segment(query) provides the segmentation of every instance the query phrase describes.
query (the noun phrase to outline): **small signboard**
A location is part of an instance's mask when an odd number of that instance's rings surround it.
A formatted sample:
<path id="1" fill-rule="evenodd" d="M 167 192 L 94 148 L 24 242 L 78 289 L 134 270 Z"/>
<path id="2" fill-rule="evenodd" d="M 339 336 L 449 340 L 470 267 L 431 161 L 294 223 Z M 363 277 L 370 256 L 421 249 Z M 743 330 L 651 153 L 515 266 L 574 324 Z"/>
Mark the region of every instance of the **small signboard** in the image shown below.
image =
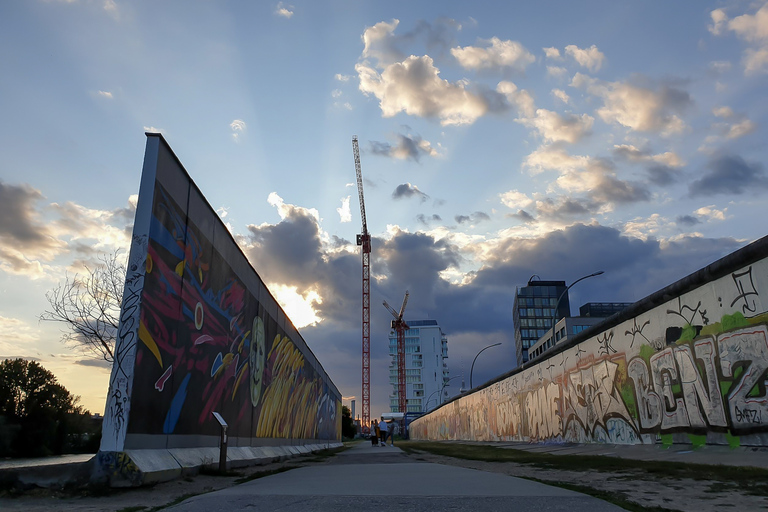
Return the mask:
<path id="1" fill-rule="evenodd" d="M 226 422 L 223 418 L 219 413 L 214 411 L 215 412 L 211 412 L 220 425 L 222 427 L 226 429 L 228 426 Z"/>

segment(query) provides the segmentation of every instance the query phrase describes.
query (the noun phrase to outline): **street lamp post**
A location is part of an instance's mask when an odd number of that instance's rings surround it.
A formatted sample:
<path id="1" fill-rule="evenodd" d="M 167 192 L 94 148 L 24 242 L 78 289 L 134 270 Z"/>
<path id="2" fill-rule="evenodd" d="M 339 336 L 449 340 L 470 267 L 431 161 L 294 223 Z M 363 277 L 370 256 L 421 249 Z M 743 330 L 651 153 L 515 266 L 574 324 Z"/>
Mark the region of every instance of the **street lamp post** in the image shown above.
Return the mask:
<path id="1" fill-rule="evenodd" d="M 479 355 L 484 351 L 489 348 L 491 348 L 502 344 L 500 342 L 485 347 L 478 352 L 473 360 L 471 367 L 470 374 L 470 389 L 474 388 L 473 387 L 472 374 L 473 376 L 473 368 L 476 360 Z"/>
<path id="2" fill-rule="evenodd" d="M 580 278 L 575 281 L 564 290 L 559 297 L 557 301 L 553 310 L 551 330 L 552 334 L 552 341 L 553 347 L 556 342 L 555 338 L 556 336 L 555 332 L 557 318 L 556 318 L 559 305 L 561 301 L 570 288 L 579 282 L 585 279 L 601 275 L 605 272 L 601 270 L 588 275 L 584 276 Z"/>
<path id="3" fill-rule="evenodd" d="M 426 402 L 425 402 L 422 410 L 425 412 L 428 410 L 428 405 L 434 395 L 439 393 L 438 405 L 442 404 L 442 393 L 447 386 L 449 382 L 455 379 L 460 378 L 460 376 L 456 376 L 450 378 L 447 382 L 443 383 L 440 389 L 435 391 L 429 395 Z"/>
<path id="4" fill-rule="evenodd" d="M 450 382 L 451 381 L 455 379 L 460 378 L 460 376 L 455 376 L 450 378 L 449 377 L 448 381 L 444 382 L 440 390 L 439 400 L 439 404 L 442 404 L 443 391 L 444 389 Z"/>

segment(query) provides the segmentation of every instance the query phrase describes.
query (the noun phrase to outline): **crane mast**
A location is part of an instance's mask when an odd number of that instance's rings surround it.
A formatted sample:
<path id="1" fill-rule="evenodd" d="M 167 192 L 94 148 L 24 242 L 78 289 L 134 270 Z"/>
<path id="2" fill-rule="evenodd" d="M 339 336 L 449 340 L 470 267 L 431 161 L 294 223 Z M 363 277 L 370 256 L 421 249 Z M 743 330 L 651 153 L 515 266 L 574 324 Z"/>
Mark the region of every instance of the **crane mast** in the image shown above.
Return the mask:
<path id="1" fill-rule="evenodd" d="M 352 142 L 362 223 L 362 232 L 356 236 L 357 245 L 362 246 L 362 370 L 362 414 L 361 425 L 363 432 L 370 432 L 370 320 L 370 264 L 371 238 L 368 232 L 364 200 L 362 175 L 357 135 L 353 137 Z"/>
<path id="2" fill-rule="evenodd" d="M 403 319 L 403 314 L 409 298 L 409 292 L 406 291 L 399 313 L 390 306 L 385 300 L 383 304 L 388 311 L 393 315 L 394 319 L 391 323 L 391 327 L 395 330 L 397 337 L 397 348 L 398 402 L 398 412 L 407 413 L 406 385 L 405 374 L 405 351 L 404 347 L 405 341 L 405 331 L 410 328 Z"/>

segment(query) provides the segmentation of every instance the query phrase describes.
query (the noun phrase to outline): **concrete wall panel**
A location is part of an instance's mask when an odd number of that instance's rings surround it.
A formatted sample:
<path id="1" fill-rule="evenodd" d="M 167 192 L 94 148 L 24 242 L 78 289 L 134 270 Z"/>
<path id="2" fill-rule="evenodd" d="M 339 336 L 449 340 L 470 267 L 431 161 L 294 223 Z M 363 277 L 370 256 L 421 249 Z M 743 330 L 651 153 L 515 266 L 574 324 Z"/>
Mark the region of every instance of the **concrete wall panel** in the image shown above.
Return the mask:
<path id="1" fill-rule="evenodd" d="M 102 452 L 218 445 L 219 427 L 211 412 L 219 412 L 228 423 L 233 446 L 285 445 L 340 439 L 341 396 L 306 344 L 267 289 L 226 228 L 160 135 L 149 135 L 123 306 L 121 329 L 106 411 Z"/>
<path id="2" fill-rule="evenodd" d="M 411 423 L 410 438 L 425 440 L 452 440 L 605 443 L 626 444 L 651 443 L 675 443 L 768 446 L 768 282 L 768 236 L 642 300 L 623 312 L 577 336 L 544 361 L 537 361 L 459 397 Z"/>

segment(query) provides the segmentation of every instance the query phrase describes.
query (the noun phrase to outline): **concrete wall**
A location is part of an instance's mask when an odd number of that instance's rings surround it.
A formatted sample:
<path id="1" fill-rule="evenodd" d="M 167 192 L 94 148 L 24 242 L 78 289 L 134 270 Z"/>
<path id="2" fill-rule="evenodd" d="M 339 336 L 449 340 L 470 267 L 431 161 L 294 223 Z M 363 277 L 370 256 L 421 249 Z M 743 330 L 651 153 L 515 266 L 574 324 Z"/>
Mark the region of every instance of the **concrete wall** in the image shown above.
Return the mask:
<path id="1" fill-rule="evenodd" d="M 768 313 L 768 236 L 645 298 L 604 323 L 580 333 L 546 359 L 529 364 L 465 394 L 411 423 L 411 439 L 430 440 L 453 440 L 606 443 L 628 444 L 649 443 L 675 443 L 768 446 Z"/>
<path id="2" fill-rule="evenodd" d="M 341 395 L 309 348 L 265 286 L 219 218 L 161 136 L 149 133 L 123 300 L 115 358 L 105 413 L 100 459 L 109 472 L 115 467 L 137 465 L 127 454 L 139 450 L 170 450 L 218 446 L 220 427 L 212 413 L 218 411 L 228 424 L 229 447 L 298 445 L 341 440 Z"/>

